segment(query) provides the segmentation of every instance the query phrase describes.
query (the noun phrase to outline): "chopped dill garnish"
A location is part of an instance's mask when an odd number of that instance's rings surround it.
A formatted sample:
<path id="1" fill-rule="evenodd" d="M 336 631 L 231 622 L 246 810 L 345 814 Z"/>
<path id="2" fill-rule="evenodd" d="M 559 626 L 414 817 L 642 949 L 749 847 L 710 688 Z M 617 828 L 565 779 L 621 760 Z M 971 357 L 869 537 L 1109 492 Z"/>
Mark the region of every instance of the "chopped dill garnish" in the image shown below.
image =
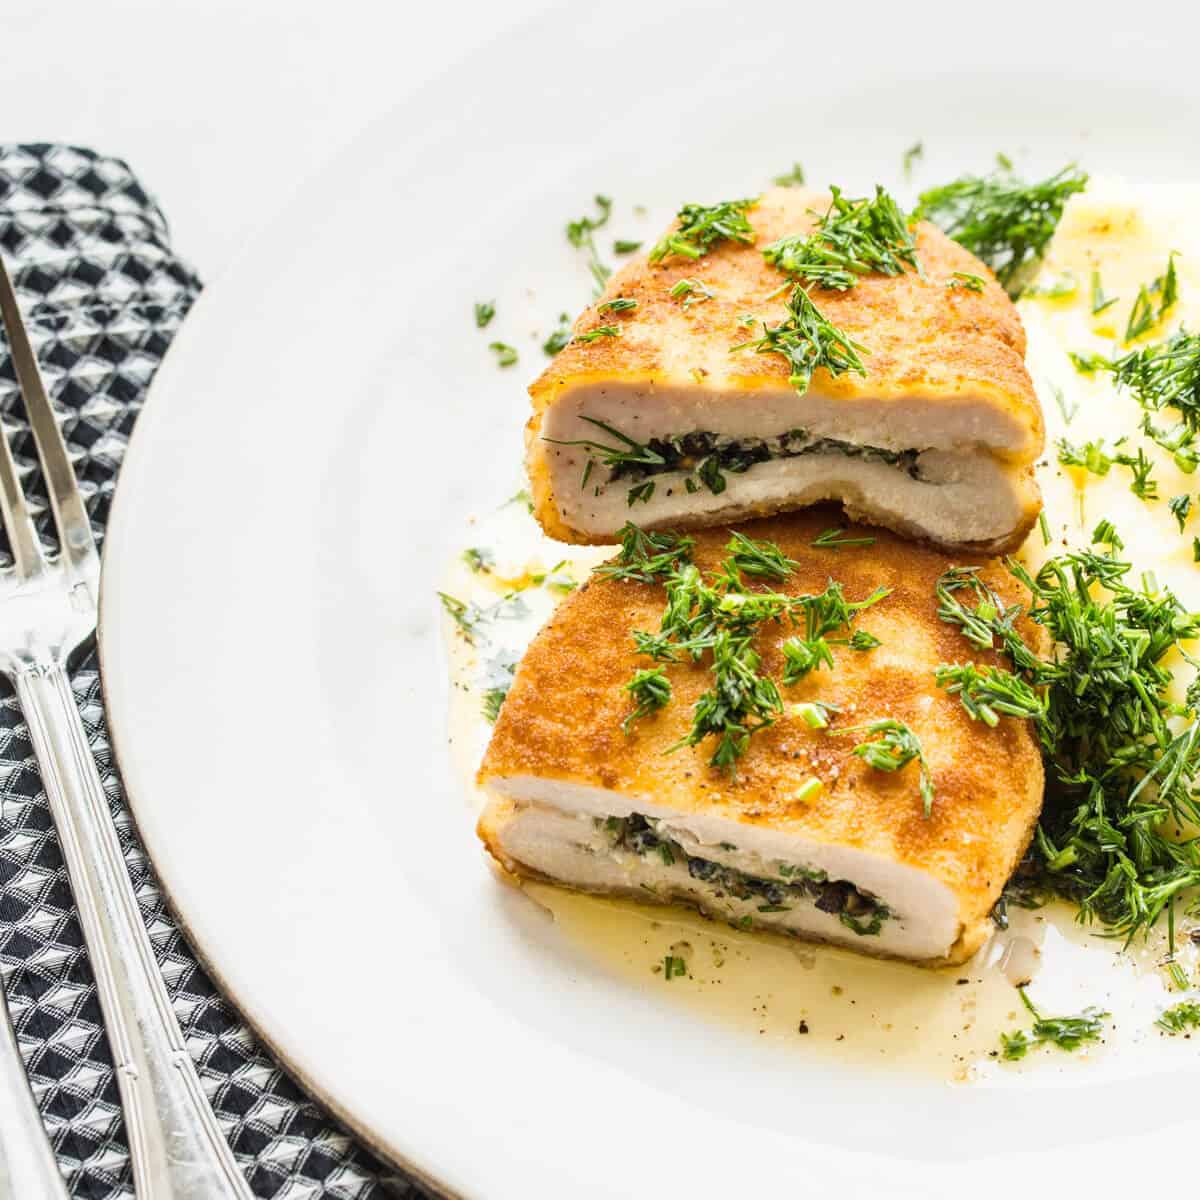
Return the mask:
<path id="1" fill-rule="evenodd" d="M 1058 278 L 1043 285 L 1032 285 L 1025 288 L 1021 294 L 1023 298 L 1032 298 L 1056 300 L 1069 298 L 1074 296 L 1078 289 L 1078 284 L 1073 274 L 1066 272 Z"/>
<path id="2" fill-rule="evenodd" d="M 1169 1034 L 1174 1035 L 1194 1029 L 1200 1029 L 1200 1003 L 1189 1001 L 1184 1001 L 1173 1006 L 1164 1011 L 1157 1020 L 1155 1024 Z"/>
<path id="3" fill-rule="evenodd" d="M 1031 1048 L 1050 1043 L 1063 1051 L 1072 1052 L 1085 1044 L 1100 1041 L 1104 1026 L 1102 1022 L 1112 1014 L 1094 1007 L 1088 1007 L 1079 1016 L 1049 1018 L 1043 1017 L 1027 996 L 1025 989 L 1021 986 L 1018 990 L 1024 1005 L 1035 1020 L 1030 1031 L 1019 1030 L 1011 1034 L 1001 1034 L 1002 1052 L 1004 1059 L 1011 1061 L 1023 1059 Z"/>
<path id="4" fill-rule="evenodd" d="M 672 955 L 664 955 L 662 970 L 665 981 L 685 977 L 687 973 L 686 962 L 683 957 Z"/>
<path id="5" fill-rule="evenodd" d="M 1023 719 L 1042 720 L 1046 714 L 1046 701 L 1021 677 L 1002 668 L 965 663 L 951 666 L 943 664 L 935 669 L 935 682 L 949 693 L 958 695 L 963 707 L 973 719 L 980 720 L 992 727 L 997 726 L 1002 715 Z"/>
<path id="6" fill-rule="evenodd" d="M 1044 509 L 1039 512 L 1038 521 L 1039 527 L 1043 541 L 1043 545 L 1047 546 L 1051 543 L 1052 537 L 1049 527 Z"/>
<path id="7" fill-rule="evenodd" d="M 632 486 L 627 492 L 627 506 L 631 508 L 637 503 L 648 503 L 656 489 L 656 481 L 650 480 Z"/>
<path id="8" fill-rule="evenodd" d="M 1013 175 L 1010 163 L 1003 159 L 998 170 L 987 177 L 965 176 L 949 184 L 922 192 L 914 216 L 934 223 L 987 264 L 1014 298 L 1020 294 L 1024 278 L 1043 254 L 1061 218 L 1067 199 L 1085 188 L 1089 177 L 1072 165 L 1041 182 L 1027 183 Z"/>
<path id="9" fill-rule="evenodd" d="M 832 185 L 830 206 L 811 233 L 787 235 L 763 249 L 764 260 L 785 274 L 826 289 L 845 290 L 854 287 L 860 276 L 873 273 L 897 276 L 908 267 L 919 270 L 914 239 L 905 216 L 891 196 L 879 185 L 874 198 L 846 199 L 838 187 Z"/>
<path id="10" fill-rule="evenodd" d="M 817 637 L 810 640 L 796 636 L 785 640 L 781 646 L 784 659 L 784 670 L 782 680 L 785 686 L 791 686 L 823 665 L 832 671 L 835 665 L 830 648 L 824 637 Z"/>
<path id="11" fill-rule="evenodd" d="M 1190 494 L 1184 493 L 1170 498 L 1168 505 L 1170 511 L 1177 521 L 1179 532 L 1182 533 L 1192 507 L 1192 499 Z"/>
<path id="12" fill-rule="evenodd" d="M 604 324 L 582 333 L 576 335 L 573 340 L 579 343 L 587 344 L 602 338 L 616 338 L 621 336 L 622 331 L 620 326 L 612 324 Z"/>
<path id="13" fill-rule="evenodd" d="M 771 542 L 754 540 L 734 530 L 728 548 L 730 555 L 729 562 L 741 573 L 756 578 L 779 582 L 789 577 L 799 564 L 784 555 L 777 545 Z"/>
<path id="14" fill-rule="evenodd" d="M 1150 330 L 1156 323 L 1156 318 L 1154 306 L 1147 288 L 1143 285 L 1138 292 L 1130 312 L 1123 340 L 1127 344 L 1135 340 Z"/>
<path id="15" fill-rule="evenodd" d="M 1111 452 L 1105 449 L 1103 439 L 1097 439 L 1077 446 L 1063 437 L 1057 440 L 1058 461 L 1064 465 L 1084 468 L 1090 473 L 1101 477 L 1106 476 L 1114 465 L 1126 466 L 1131 472 L 1130 490 L 1141 499 L 1149 501 L 1158 499 L 1157 483 L 1152 476 L 1153 465 L 1141 446 L 1135 455 L 1119 449 L 1125 439 L 1119 439 Z"/>
<path id="16" fill-rule="evenodd" d="M 482 713 L 485 719 L 490 723 L 494 724 L 498 718 L 501 707 L 508 693 L 508 688 L 498 687 L 487 689 L 483 693 Z"/>
<path id="17" fill-rule="evenodd" d="M 566 236 L 569 243 L 578 249 L 585 249 L 588 254 L 588 264 L 597 294 L 602 291 L 611 273 L 610 269 L 601 262 L 593 235 L 595 231 L 606 225 L 611 215 L 612 199 L 598 193 L 594 199 L 599 214 L 595 217 L 582 217 L 566 225 Z"/>
<path id="18" fill-rule="evenodd" d="M 489 344 L 489 348 L 496 356 L 497 366 L 504 368 L 514 365 L 518 360 L 518 352 L 516 347 L 497 341 Z"/>
<path id="19" fill-rule="evenodd" d="M 1170 719 L 1188 714 L 1167 697 L 1174 676 L 1163 660 L 1178 653 L 1194 667 L 1185 644 L 1200 633 L 1200 614 L 1187 612 L 1172 593 L 1147 577 L 1138 588 L 1126 581 L 1132 565 L 1116 557 L 1121 542 L 1110 522 L 1101 522 L 1092 537 L 1108 551 L 1072 550 L 1046 562 L 1035 576 L 1010 558 L 1007 568 L 1033 595 L 1029 618 L 1044 628 L 1057 649 L 1047 660 L 1032 652 L 1015 627 L 1021 606 L 1005 607 L 979 577 L 955 568 L 939 581 L 940 617 L 958 626 L 974 645 L 1001 650 L 1019 676 L 1045 700 L 1045 715 L 1035 724 L 1046 765 L 1046 802 L 1022 875 L 1044 891 L 1076 902 L 1083 922 L 1097 920 L 1127 941 L 1150 928 L 1187 890 L 1200 885 L 1200 842 L 1168 837 L 1171 827 L 1200 821 L 1197 785 L 1200 775 L 1200 724 L 1173 725 Z M 1196 679 L 1188 688 L 1188 708 L 1194 713 L 1200 700 Z M 973 611 L 958 599 L 966 587 L 980 600 Z"/>
<path id="20" fill-rule="evenodd" d="M 1068 357 L 1078 372 L 1087 375 L 1093 375 L 1096 371 L 1109 367 L 1109 360 L 1098 354 L 1093 353 L 1085 354 L 1074 352 L 1068 352 Z"/>
<path id="21" fill-rule="evenodd" d="M 532 514 L 534 506 L 531 495 L 527 489 L 522 488 L 505 502 L 505 506 L 516 503 L 520 503 L 524 505 L 528 513 Z"/>
<path id="22" fill-rule="evenodd" d="M 883 644 L 878 637 L 866 630 L 856 630 L 848 640 L 842 639 L 830 639 L 831 644 L 839 644 L 844 641 L 851 649 L 861 652 L 871 651 Z"/>
<path id="23" fill-rule="evenodd" d="M 823 531 L 817 538 L 810 543 L 811 547 L 837 550 L 844 547 L 859 546 L 867 546 L 875 544 L 876 538 L 871 536 L 847 537 L 847 530 L 842 527 L 833 527 Z"/>
<path id="24" fill-rule="evenodd" d="M 624 688 L 632 697 L 635 707 L 622 723 L 622 730 L 628 735 L 631 723 L 665 706 L 671 699 L 671 684 L 662 667 L 638 670 Z"/>
<path id="25" fill-rule="evenodd" d="M 669 292 L 670 297 L 676 299 L 683 298 L 683 308 L 687 309 L 692 305 L 712 299 L 714 294 L 703 281 L 697 278 L 685 278 L 674 284 Z"/>
<path id="26" fill-rule="evenodd" d="M 709 206 L 687 203 L 678 212 L 678 228 L 665 235 L 649 252 L 649 262 L 656 263 L 674 255 L 698 260 L 719 242 L 728 241 L 753 245 L 754 232 L 745 214 L 758 203 L 758 197 L 723 202 Z"/>
<path id="27" fill-rule="evenodd" d="M 439 591 L 438 595 L 444 610 L 453 620 L 468 643 L 473 645 L 477 627 L 478 619 L 473 606 L 446 593 Z"/>
<path id="28" fill-rule="evenodd" d="M 805 185 L 805 174 L 801 163 L 794 163 L 791 170 L 787 173 L 775 176 L 773 182 L 775 186 L 786 187 L 801 186 Z"/>
<path id="29" fill-rule="evenodd" d="M 902 169 L 906 180 L 911 178 L 915 164 L 923 158 L 924 152 L 923 141 L 917 141 L 902 154 Z"/>
<path id="30" fill-rule="evenodd" d="M 1104 294 L 1099 270 L 1091 271 L 1090 295 L 1091 311 L 1092 315 L 1099 315 L 1118 302 L 1118 297 L 1108 297 Z"/>
<path id="31" fill-rule="evenodd" d="M 490 571 L 494 564 L 494 556 L 488 548 L 472 547 L 465 550 L 462 556 L 463 560 L 472 571 L 477 573 Z"/>
<path id="32" fill-rule="evenodd" d="M 867 350 L 837 328 L 821 313 L 802 286 L 796 283 L 789 298 L 786 317 L 773 327 L 763 323 L 763 337 L 734 345 L 731 352 L 749 348 L 760 354 L 778 354 L 790 365 L 789 381 L 801 395 L 807 391 L 815 370 L 824 369 L 834 378 L 851 370 L 865 377 L 867 373 L 859 353 Z"/>
<path id="33" fill-rule="evenodd" d="M 493 302 L 476 302 L 474 305 L 474 315 L 476 327 L 481 329 L 487 326 L 491 321 L 495 315 L 496 310 Z"/>
<path id="34" fill-rule="evenodd" d="M 557 327 L 550 333 L 543 344 L 542 349 L 547 356 L 552 357 L 560 352 L 571 341 L 571 323 L 568 313 L 562 313 L 559 318 Z"/>
<path id="35" fill-rule="evenodd" d="M 639 307 L 636 299 L 618 296 L 597 305 L 597 312 L 610 312 L 615 313 L 631 311 Z"/>
<path id="36" fill-rule="evenodd" d="M 926 818 L 931 814 L 935 791 L 931 775 L 919 738 L 906 723 L 892 718 L 885 718 L 861 725 L 833 731 L 842 735 L 865 733 L 871 736 L 854 747 L 852 753 L 863 760 L 874 769 L 887 772 L 896 772 L 915 761 L 919 763 L 919 786 Z"/>
<path id="37" fill-rule="evenodd" d="M 1079 405 L 1076 399 L 1073 404 L 1068 405 L 1064 389 L 1056 384 L 1050 384 L 1051 390 L 1057 406 L 1066 424 L 1070 424 L 1077 413 Z"/>
<path id="38" fill-rule="evenodd" d="M 976 292 L 983 292 L 987 282 L 980 276 L 973 273 L 954 271 L 950 280 L 946 284 L 947 289 L 962 288 Z"/>
<path id="39" fill-rule="evenodd" d="M 625 255 L 634 253 L 641 248 L 643 242 L 630 240 L 616 239 L 613 244 L 613 250 L 615 254 Z"/>

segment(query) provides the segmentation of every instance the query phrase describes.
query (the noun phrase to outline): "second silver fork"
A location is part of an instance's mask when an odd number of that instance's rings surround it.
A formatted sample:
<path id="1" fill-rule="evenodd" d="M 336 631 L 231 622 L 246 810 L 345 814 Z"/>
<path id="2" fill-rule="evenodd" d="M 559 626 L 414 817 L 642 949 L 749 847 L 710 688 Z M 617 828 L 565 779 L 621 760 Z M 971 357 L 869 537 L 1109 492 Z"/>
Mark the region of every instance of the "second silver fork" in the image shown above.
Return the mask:
<path id="1" fill-rule="evenodd" d="M 125 865 L 107 801 L 67 676 L 67 659 L 96 629 L 99 559 L 75 476 L 28 338 L 9 275 L 0 258 L 0 311 L 46 483 L 61 550 L 48 558 L 36 532 L 7 439 L 0 430 L 0 509 L 15 565 L 0 574 L 0 669 L 13 683 L 29 729 L 79 913 L 115 1064 L 138 1200 L 252 1200 L 250 1192 L 208 1104 L 172 1009 Z"/>

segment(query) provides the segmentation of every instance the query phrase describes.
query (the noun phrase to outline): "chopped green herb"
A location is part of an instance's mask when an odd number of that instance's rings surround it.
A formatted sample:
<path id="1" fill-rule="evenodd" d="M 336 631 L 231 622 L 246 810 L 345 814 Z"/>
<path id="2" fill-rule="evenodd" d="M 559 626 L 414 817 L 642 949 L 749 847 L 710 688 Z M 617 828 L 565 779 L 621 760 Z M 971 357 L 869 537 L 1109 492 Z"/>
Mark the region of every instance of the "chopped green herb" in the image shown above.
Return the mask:
<path id="1" fill-rule="evenodd" d="M 784 659 L 784 670 L 782 680 L 785 686 L 791 686 L 798 682 L 812 671 L 824 665 L 830 670 L 834 669 L 834 661 L 828 645 L 824 637 L 817 637 L 811 640 L 798 637 L 793 637 L 784 641 L 781 647 Z"/>
<path id="2" fill-rule="evenodd" d="M 665 980 L 669 981 L 675 978 L 686 977 L 687 971 L 685 959 L 679 956 L 665 955 L 663 962 L 663 973 Z"/>
<path id="3" fill-rule="evenodd" d="M 672 692 L 670 683 L 662 667 L 638 670 L 625 686 L 636 706 L 622 723 L 622 730 L 628 735 L 632 723 L 664 706 L 670 701 Z"/>
<path id="4" fill-rule="evenodd" d="M 1082 354 L 1074 352 L 1068 352 L 1068 357 L 1079 373 L 1087 375 L 1093 374 L 1098 370 L 1110 367 L 1109 361 L 1099 354 Z"/>
<path id="5" fill-rule="evenodd" d="M 846 536 L 847 530 L 842 527 L 833 527 L 825 530 L 814 540 L 809 544 L 813 547 L 818 548 L 838 549 L 853 546 L 866 546 L 875 544 L 877 538 L 870 536 L 852 537 Z"/>
<path id="6" fill-rule="evenodd" d="M 789 381 L 800 394 L 806 393 L 815 370 L 824 369 L 834 378 L 851 370 L 865 377 L 867 372 L 858 353 L 866 349 L 834 326 L 819 310 L 802 287 L 798 284 L 793 287 L 786 317 L 776 326 L 768 326 L 764 321 L 762 338 L 741 343 L 731 348 L 731 352 L 749 348 L 760 354 L 778 354 L 790 365 Z"/>
<path id="7" fill-rule="evenodd" d="M 874 769 L 889 772 L 900 770 L 915 760 L 920 767 L 919 786 L 926 817 L 930 816 L 935 793 L 931 774 L 919 739 L 906 723 L 888 718 L 862 725 L 834 731 L 840 734 L 865 733 L 873 736 L 857 745 L 852 752 Z"/>
<path id="8" fill-rule="evenodd" d="M 465 550 L 462 556 L 463 560 L 471 570 L 477 573 L 489 571 L 494 565 L 494 557 L 491 551 L 485 548 L 472 547 Z"/>
<path id="9" fill-rule="evenodd" d="M 656 484 L 652 479 L 631 487 L 627 494 L 627 505 L 631 508 L 637 503 L 648 503 L 656 490 Z"/>
<path id="10" fill-rule="evenodd" d="M 1064 391 L 1061 387 L 1051 383 L 1051 389 L 1057 406 L 1066 424 L 1070 424 L 1078 410 L 1078 400 L 1068 405 Z"/>
<path id="11" fill-rule="evenodd" d="M 1194 1029 L 1200 1029 L 1200 1003 L 1184 1001 L 1169 1008 L 1162 1013 L 1155 1024 L 1169 1034 L 1174 1035 Z"/>
<path id="12" fill-rule="evenodd" d="M 600 303 L 597 307 L 597 312 L 611 312 L 616 313 L 635 310 L 638 306 L 638 300 L 624 297 L 616 297 L 610 300 Z"/>
<path id="13" fill-rule="evenodd" d="M 494 724 L 498 718 L 500 710 L 509 690 L 507 687 L 497 687 L 484 690 L 482 710 L 484 718 L 490 723 Z"/>
<path id="14" fill-rule="evenodd" d="M 531 575 L 532 582 L 547 589 L 564 595 L 576 589 L 578 585 L 574 579 L 567 573 L 561 573 L 568 564 L 568 560 L 560 560 L 549 572 L 535 573 Z"/>
<path id="15" fill-rule="evenodd" d="M 826 289 L 847 290 L 856 284 L 860 276 L 876 272 L 891 276 L 900 275 L 907 266 L 919 271 L 914 238 L 905 216 L 891 196 L 877 185 L 875 198 L 846 199 L 838 187 L 832 186 L 830 206 L 811 233 L 787 235 L 763 249 L 764 260 L 789 276 Z"/>
<path id="16" fill-rule="evenodd" d="M 911 178 L 915 164 L 923 157 L 924 151 L 923 142 L 917 141 L 905 151 L 902 157 L 902 169 L 906 179 Z"/>
<path id="17" fill-rule="evenodd" d="M 614 253 L 625 255 L 634 253 L 641 248 L 643 242 L 618 239 L 614 241 L 613 246 Z"/>
<path id="18" fill-rule="evenodd" d="M 678 212 L 678 228 L 664 236 L 650 251 L 649 262 L 656 263 L 674 255 L 698 260 L 719 242 L 728 241 L 744 244 L 753 244 L 754 232 L 745 214 L 759 202 L 756 197 L 722 202 L 710 206 L 686 204 Z"/>
<path id="19" fill-rule="evenodd" d="M 1035 1020 L 1030 1031 L 1019 1030 L 1013 1033 L 1001 1035 L 1003 1057 L 1010 1062 L 1024 1058 L 1030 1049 L 1045 1044 L 1051 1044 L 1064 1051 L 1072 1052 L 1085 1044 L 1100 1041 L 1104 1022 L 1111 1014 L 1093 1007 L 1086 1008 L 1079 1016 L 1051 1018 L 1044 1018 L 1030 1000 L 1023 987 L 1018 989 L 1023 1003 Z"/>
<path id="20" fill-rule="evenodd" d="M 1127 344 L 1135 340 L 1153 327 L 1156 322 L 1154 306 L 1146 287 L 1142 286 L 1139 290 L 1129 316 L 1123 340 Z"/>
<path id="21" fill-rule="evenodd" d="M 949 665 L 944 664 L 935 669 L 935 682 L 951 694 L 957 694 L 964 708 L 973 719 L 982 721 L 993 728 L 1002 716 L 1039 721 L 1046 717 L 1046 701 L 1021 677 L 1001 668 L 986 666 L 978 667 L 973 663 Z"/>
<path id="22" fill-rule="evenodd" d="M 1062 438 L 1056 443 L 1058 450 L 1058 461 L 1064 465 L 1084 468 L 1090 473 L 1102 477 L 1108 474 L 1113 465 L 1121 465 L 1130 469 L 1132 475 L 1130 490 L 1141 499 L 1149 501 L 1157 499 L 1157 483 L 1152 477 L 1153 465 L 1142 447 L 1133 455 L 1118 449 L 1124 438 L 1114 445 L 1115 454 L 1106 450 L 1102 439 L 1087 442 L 1081 446 Z"/>
<path id="23" fill-rule="evenodd" d="M 1043 539 L 1043 544 L 1048 546 L 1051 543 L 1052 537 L 1044 510 L 1039 512 L 1038 522 L 1040 531 Z"/>
<path id="24" fill-rule="evenodd" d="M 477 618 L 474 614 L 473 606 L 446 593 L 439 591 L 438 594 L 443 608 L 455 623 L 469 644 L 473 644 L 477 629 Z"/>
<path id="25" fill-rule="evenodd" d="M 562 313 L 559 318 L 558 326 L 549 334 L 542 347 L 545 354 L 552 357 L 564 349 L 571 339 L 571 326 L 570 319 L 567 313 Z"/>
<path id="26" fill-rule="evenodd" d="M 1124 548 L 1124 544 L 1112 523 L 1107 519 L 1101 519 L 1091 535 L 1091 543 L 1108 545 L 1111 551 L 1118 551 Z"/>
<path id="27" fill-rule="evenodd" d="M 1178 300 L 1178 278 L 1175 263 L 1176 252 L 1172 251 L 1169 255 L 1167 268 L 1162 279 L 1162 284 L 1159 311 L 1160 320 L 1165 314 Z"/>
<path id="28" fill-rule="evenodd" d="M 832 711 L 837 711 L 836 706 L 817 701 L 796 703 L 791 706 L 791 714 L 803 720 L 808 727 L 815 730 L 827 728 L 830 724 L 828 714 Z"/>
<path id="29" fill-rule="evenodd" d="M 739 572 L 752 577 L 778 582 L 788 578 L 799 565 L 796 561 L 786 557 L 776 544 L 765 541 L 757 541 L 735 531 L 727 548 L 730 554 L 730 561 Z"/>
<path id="30" fill-rule="evenodd" d="M 930 189 L 921 194 L 914 217 L 931 220 L 957 241 L 985 262 L 1013 297 L 1020 294 L 1023 279 L 1042 256 L 1056 228 L 1068 199 L 1085 188 L 1088 177 L 1072 165 L 1040 182 L 1029 184 L 1014 176 L 1007 160 L 1002 160 L 998 171 L 987 177 L 966 176 L 944 186 Z"/>
<path id="31" fill-rule="evenodd" d="M 1100 272 L 1094 269 L 1091 274 L 1091 311 L 1093 315 L 1099 315 L 1117 302 L 1118 297 L 1106 297 L 1103 290 Z"/>
<path id="32" fill-rule="evenodd" d="M 1026 287 L 1021 294 L 1023 298 L 1032 298 L 1057 300 L 1073 297 L 1078 289 L 1078 284 L 1072 273 L 1068 272 L 1046 284 Z"/>
<path id="33" fill-rule="evenodd" d="M 474 315 L 476 326 L 481 329 L 487 326 L 491 321 L 496 313 L 494 302 L 476 302 L 474 305 Z"/>
<path id="34" fill-rule="evenodd" d="M 524 505 L 531 515 L 533 511 L 533 503 L 531 495 L 527 489 L 521 489 L 506 501 L 506 506 L 515 503 L 520 503 Z"/>
<path id="35" fill-rule="evenodd" d="M 880 639 L 866 630 L 856 630 L 845 644 L 855 651 L 862 652 L 873 650 L 882 644 Z M 831 643 L 838 643 L 842 639 L 831 639 Z"/>
<path id="36" fill-rule="evenodd" d="M 518 360 L 518 351 L 512 346 L 498 341 L 490 343 L 488 348 L 496 355 L 497 366 L 504 368 L 514 365 Z"/>
<path id="37" fill-rule="evenodd" d="M 1179 532 L 1182 533 L 1192 507 L 1192 500 L 1189 494 L 1185 493 L 1170 498 L 1168 505 L 1170 511 L 1177 521 Z"/>
<path id="38" fill-rule="evenodd" d="M 695 304 L 704 302 L 713 298 L 713 293 L 702 280 L 695 278 L 687 278 L 678 281 L 670 290 L 669 294 L 671 298 L 683 298 L 683 307 L 686 309 Z"/>
<path id="39" fill-rule="evenodd" d="M 659 582 L 677 574 L 683 566 L 691 564 L 691 552 L 695 544 L 693 538 L 666 531 L 645 531 L 628 521 L 620 532 L 621 550 L 615 561 L 598 566 L 593 572 L 600 577 L 628 580 L 647 583 Z"/>
<path id="40" fill-rule="evenodd" d="M 962 288 L 976 292 L 983 292 L 987 283 L 980 275 L 964 272 L 952 272 L 952 278 L 946 283 L 946 288 Z"/>
<path id="41" fill-rule="evenodd" d="M 551 444 L 567 446 L 579 446 L 587 449 L 595 455 L 604 466 L 610 468 L 623 465 L 660 466 L 666 464 L 663 456 L 646 443 L 640 443 L 628 437 L 612 426 L 597 419 L 584 416 L 580 419 L 600 429 L 618 441 L 619 445 L 615 446 L 589 439 L 565 440 L 543 439 Z"/>
<path id="42" fill-rule="evenodd" d="M 612 271 L 600 261 L 593 236 L 594 232 L 607 224 L 611 214 L 612 200 L 606 196 L 597 194 L 594 199 L 598 212 L 596 217 L 582 217 L 566 225 L 566 236 L 571 245 L 579 249 L 585 249 L 588 253 L 589 269 L 592 275 L 596 292 L 601 292 Z"/>
<path id="43" fill-rule="evenodd" d="M 577 334 L 573 340 L 580 343 L 590 343 L 604 337 L 611 338 L 620 337 L 622 332 L 621 327 L 613 324 L 606 324 L 595 327 L 583 333 Z"/>
<path id="44" fill-rule="evenodd" d="M 805 174 L 801 163 L 794 163 L 790 172 L 774 177 L 773 182 L 776 186 L 784 187 L 803 186 L 805 182 Z"/>

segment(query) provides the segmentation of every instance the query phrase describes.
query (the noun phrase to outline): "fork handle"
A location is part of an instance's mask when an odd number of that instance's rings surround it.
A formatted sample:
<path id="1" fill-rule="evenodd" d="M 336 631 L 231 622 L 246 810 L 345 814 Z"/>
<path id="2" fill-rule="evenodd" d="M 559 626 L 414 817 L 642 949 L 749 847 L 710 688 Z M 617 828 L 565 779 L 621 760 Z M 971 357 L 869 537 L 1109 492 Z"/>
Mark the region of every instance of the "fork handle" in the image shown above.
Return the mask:
<path id="1" fill-rule="evenodd" d="M 15 673 L 16 690 L 27 722 L 70 877 L 111 1046 L 126 1124 L 138 1200 L 251 1200 L 251 1194 L 209 1106 L 171 1007 L 123 858 L 107 800 L 64 667 L 36 665 Z"/>
<path id="2" fill-rule="evenodd" d="M 68 1200 L 68 1193 L 31 1092 L 4 998 L 0 993 L 0 1110 L 5 1114 L 0 1129 L 0 1200 Z"/>

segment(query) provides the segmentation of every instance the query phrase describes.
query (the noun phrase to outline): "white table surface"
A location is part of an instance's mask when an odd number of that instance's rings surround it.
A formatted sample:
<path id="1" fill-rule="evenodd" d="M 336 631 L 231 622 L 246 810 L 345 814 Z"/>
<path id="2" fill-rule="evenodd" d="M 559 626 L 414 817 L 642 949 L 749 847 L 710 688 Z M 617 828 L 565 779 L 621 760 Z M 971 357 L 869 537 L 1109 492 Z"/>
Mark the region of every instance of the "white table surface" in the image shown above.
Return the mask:
<path id="1" fill-rule="evenodd" d="M 0 141 L 70 141 L 124 158 L 161 202 L 172 226 L 175 245 L 210 283 L 231 260 L 243 239 L 264 223 L 312 171 L 415 88 L 482 43 L 544 7 L 544 0 L 505 0 L 501 3 L 389 0 L 6 0 L 0 6 Z"/>

